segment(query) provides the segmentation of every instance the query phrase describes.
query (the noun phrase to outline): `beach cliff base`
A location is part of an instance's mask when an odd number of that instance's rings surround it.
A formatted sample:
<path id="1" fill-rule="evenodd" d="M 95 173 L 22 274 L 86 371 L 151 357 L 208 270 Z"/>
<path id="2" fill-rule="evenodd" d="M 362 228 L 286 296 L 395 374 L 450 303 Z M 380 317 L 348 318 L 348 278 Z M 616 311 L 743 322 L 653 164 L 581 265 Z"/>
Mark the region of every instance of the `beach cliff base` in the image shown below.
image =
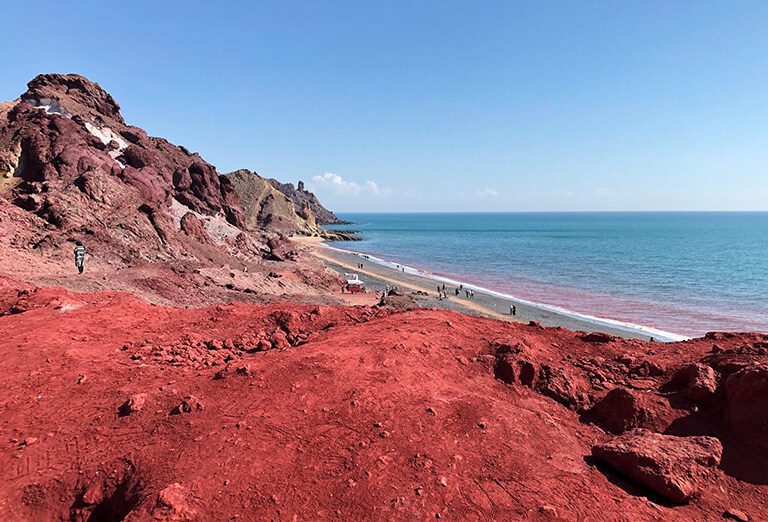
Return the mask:
<path id="1" fill-rule="evenodd" d="M 756 334 L 716 334 L 683 343 L 655 343 L 489 319 L 445 310 L 243 303 L 184 309 L 154 306 L 131 294 L 110 292 L 80 293 L 3 278 L 0 282 L 0 327 L 4 336 L 0 366 L 2 450 L 0 454 L 0 520 L 264 520 L 336 519 L 679 520 L 714 520 L 728 513 L 751 520 L 763 520 L 768 512 L 768 413 L 765 384 L 768 380 L 768 336 Z"/>

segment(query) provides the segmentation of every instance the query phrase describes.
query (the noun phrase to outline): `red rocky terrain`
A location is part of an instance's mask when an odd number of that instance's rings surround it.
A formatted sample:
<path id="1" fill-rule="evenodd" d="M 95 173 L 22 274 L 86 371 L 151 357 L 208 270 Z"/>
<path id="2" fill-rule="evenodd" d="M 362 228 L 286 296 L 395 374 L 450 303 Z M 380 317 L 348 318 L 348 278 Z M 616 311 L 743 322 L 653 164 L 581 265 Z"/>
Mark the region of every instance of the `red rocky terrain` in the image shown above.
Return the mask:
<path id="1" fill-rule="evenodd" d="M 290 222 L 302 227 L 334 219 L 332 215 L 313 217 L 319 203 L 301 188 L 247 184 L 253 173 L 236 178 L 248 207 L 230 180 L 196 154 L 124 123 L 116 101 L 95 83 L 76 75 L 41 75 L 17 101 L 0 105 L 0 333 L 0 520 L 382 520 L 459 519 L 482 520 L 767 520 L 768 512 L 768 335 L 715 333 L 691 341 L 665 344 L 492 320 L 433 309 L 414 309 L 404 300 L 399 307 L 339 306 L 338 276 L 304 254 L 287 237 Z M 75 239 L 87 244 L 86 273 L 79 277 L 73 267 L 72 250 Z"/>
<path id="2" fill-rule="evenodd" d="M 163 308 L 124 293 L 75 293 L 59 288 L 38 288 L 6 279 L 2 284 L 0 325 L 4 334 L 0 374 L 0 427 L 2 431 L 0 517 L 4 520 L 125 520 L 328 519 L 690 520 L 732 518 L 763 521 L 768 511 L 768 375 L 767 336 L 755 334 L 715 334 L 689 342 L 661 344 L 502 322 L 432 309 L 398 311 L 366 307 L 336 307 L 290 304 L 259 305 L 239 303 L 194 309 Z"/>

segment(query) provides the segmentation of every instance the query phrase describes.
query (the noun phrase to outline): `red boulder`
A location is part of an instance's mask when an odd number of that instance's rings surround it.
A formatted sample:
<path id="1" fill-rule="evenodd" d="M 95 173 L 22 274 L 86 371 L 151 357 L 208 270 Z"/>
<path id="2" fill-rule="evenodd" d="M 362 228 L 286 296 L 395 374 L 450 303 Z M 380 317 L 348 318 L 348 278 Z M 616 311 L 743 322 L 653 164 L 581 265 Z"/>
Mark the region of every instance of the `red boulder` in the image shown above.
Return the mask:
<path id="1" fill-rule="evenodd" d="M 588 415 L 589 419 L 612 433 L 619 434 L 631 429 L 642 427 L 649 422 L 652 416 L 650 411 L 642 405 L 637 393 L 625 388 L 615 388 L 610 391 L 590 410 Z"/>
<path id="2" fill-rule="evenodd" d="M 704 436 L 688 437 L 679 437 L 650 432 L 641 428 L 616 437 L 605 443 L 593 446 L 592 455 L 597 459 L 605 462 L 630 479 L 675 503 L 686 503 L 699 494 L 710 473 L 710 469 L 718 466 L 722 456 L 722 445 L 718 439 Z"/>

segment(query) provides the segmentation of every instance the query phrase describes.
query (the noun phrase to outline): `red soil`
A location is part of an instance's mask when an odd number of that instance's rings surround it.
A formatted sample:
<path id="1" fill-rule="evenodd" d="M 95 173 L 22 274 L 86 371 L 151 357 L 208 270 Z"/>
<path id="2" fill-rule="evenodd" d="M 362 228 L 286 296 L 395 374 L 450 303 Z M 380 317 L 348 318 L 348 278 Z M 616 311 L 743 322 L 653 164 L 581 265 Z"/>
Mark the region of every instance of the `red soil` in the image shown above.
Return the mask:
<path id="1" fill-rule="evenodd" d="M 147 520 L 363 519 L 648 520 L 719 519 L 726 510 L 743 512 L 756 521 L 767 517 L 768 459 L 749 439 L 765 437 L 757 423 L 750 435 L 733 430 L 727 420 L 737 414 L 720 389 L 707 405 L 693 402 L 686 396 L 686 383 L 674 382 L 675 372 L 687 363 L 705 361 L 724 379 L 765 359 L 766 337 L 755 334 L 728 335 L 673 344 L 582 337 L 571 331 L 507 323 L 436 310 L 393 311 L 366 307 L 323 307 L 293 304 L 258 305 L 242 303 L 197 309 L 162 308 L 125 293 L 75 293 L 59 288 L 36 288 L 0 278 L 0 329 L 3 333 L 3 355 L 0 359 L 0 469 L 0 520 Z M 723 442 L 722 462 L 695 485 L 701 491 L 690 504 L 672 505 L 591 459 L 592 446 L 614 437 L 596 425 L 592 408 L 611 388 L 627 388 L 644 413 L 629 412 L 625 424 L 676 435 L 711 435 Z M 758 401 L 750 406 L 762 416 Z"/>

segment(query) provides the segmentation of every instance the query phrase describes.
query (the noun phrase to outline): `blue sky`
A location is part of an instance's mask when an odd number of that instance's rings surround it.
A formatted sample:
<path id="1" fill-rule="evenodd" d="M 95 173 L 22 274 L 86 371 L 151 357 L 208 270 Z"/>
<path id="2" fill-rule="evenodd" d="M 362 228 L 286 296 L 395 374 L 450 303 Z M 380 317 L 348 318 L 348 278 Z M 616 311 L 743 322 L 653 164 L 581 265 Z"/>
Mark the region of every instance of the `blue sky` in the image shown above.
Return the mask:
<path id="1" fill-rule="evenodd" d="M 83 2 L 8 2 L 3 7 L 3 44 L 0 48 L 0 99 L 13 99 L 25 90 L 26 82 L 40 72 L 79 72 L 99 83 L 116 97 L 128 122 L 196 151 L 224 172 L 243 167 L 283 181 L 305 180 L 332 209 L 343 211 L 686 210 L 768 210 L 768 2 L 604 2 L 418 1 L 400 2 Z"/>

